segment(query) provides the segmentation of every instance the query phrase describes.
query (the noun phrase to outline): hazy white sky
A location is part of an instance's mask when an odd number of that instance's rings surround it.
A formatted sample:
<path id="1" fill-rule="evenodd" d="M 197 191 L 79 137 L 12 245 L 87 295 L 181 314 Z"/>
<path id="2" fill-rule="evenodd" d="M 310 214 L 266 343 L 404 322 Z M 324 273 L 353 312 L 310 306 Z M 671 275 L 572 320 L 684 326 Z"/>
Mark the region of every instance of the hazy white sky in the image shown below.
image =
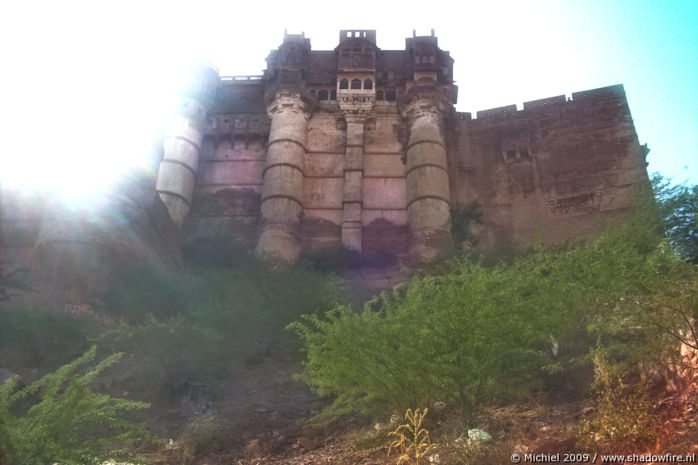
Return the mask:
<path id="1" fill-rule="evenodd" d="M 678 181 L 698 182 L 698 1 L 499 1 L 455 2 L 265 1 L 142 1 L 92 2 L 14 2 L 0 9 L 0 37 L 4 46 L 0 114 L 4 137 L 0 157 L 0 181 L 9 185 L 62 185 L 77 192 L 106 185 L 148 150 L 150 141 L 165 120 L 168 106 L 183 69 L 194 59 L 208 59 L 225 75 L 262 74 L 267 54 L 281 43 L 285 27 L 291 33 L 305 32 L 315 50 L 335 48 L 340 29 L 377 29 L 378 46 L 383 49 L 404 49 L 405 41 L 415 28 L 420 36 L 435 28 L 442 49 L 449 50 L 456 61 L 454 75 L 459 87 L 458 111 L 473 111 L 620 83 L 624 84 L 641 144 L 647 142 L 651 150 L 649 172 L 657 171 Z"/>

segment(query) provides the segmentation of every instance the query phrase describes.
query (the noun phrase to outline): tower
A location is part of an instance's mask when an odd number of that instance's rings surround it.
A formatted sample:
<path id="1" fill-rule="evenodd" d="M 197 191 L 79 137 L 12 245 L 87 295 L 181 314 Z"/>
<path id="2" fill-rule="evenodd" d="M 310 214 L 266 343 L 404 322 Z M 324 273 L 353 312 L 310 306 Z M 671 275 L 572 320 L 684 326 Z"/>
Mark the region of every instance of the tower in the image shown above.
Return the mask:
<path id="1" fill-rule="evenodd" d="M 410 254 L 417 262 L 429 262 L 454 248 L 450 230 L 451 221 L 450 210 L 450 189 L 445 132 L 446 117 L 452 112 L 455 101 L 455 89 L 450 78 L 444 76 L 442 71 L 450 58 L 441 54 L 433 29 L 431 36 L 416 37 L 406 39 L 406 49 L 413 60 L 413 75 L 398 103 L 400 113 L 408 123 L 409 137 L 405 152 L 406 168 L 408 221 L 410 226 Z"/>
<path id="2" fill-rule="evenodd" d="M 260 232 L 255 252 L 259 256 L 268 256 L 280 258 L 288 262 L 295 262 L 300 255 L 301 243 L 299 228 L 303 213 L 303 183 L 305 175 L 303 170 L 307 138 L 307 121 L 311 118 L 312 106 L 303 84 L 308 62 L 310 41 L 302 35 L 285 34 L 284 41 L 277 54 L 272 54 L 268 59 L 268 71 L 270 76 L 265 95 L 267 114 L 271 122 L 264 169 L 260 210 Z"/>
<path id="3" fill-rule="evenodd" d="M 199 64 L 190 70 L 187 83 L 180 92 L 176 113 L 172 116 L 166 131 L 163 154 L 157 179 L 156 190 L 167 207 L 170 216 L 177 225 L 181 227 L 190 210 L 195 184 L 204 129 L 204 123 L 207 112 L 215 97 L 219 79 L 217 71 L 212 68 Z"/>

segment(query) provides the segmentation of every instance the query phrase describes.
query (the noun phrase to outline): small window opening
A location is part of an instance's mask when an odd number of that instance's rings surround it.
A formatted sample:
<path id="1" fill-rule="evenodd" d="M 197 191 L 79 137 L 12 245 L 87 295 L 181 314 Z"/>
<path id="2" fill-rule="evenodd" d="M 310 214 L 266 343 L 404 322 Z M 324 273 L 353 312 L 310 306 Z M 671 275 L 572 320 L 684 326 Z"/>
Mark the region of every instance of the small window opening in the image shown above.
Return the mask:
<path id="1" fill-rule="evenodd" d="M 346 79 L 342 79 L 340 82 L 339 88 L 342 89 L 348 89 L 348 80 Z"/>
<path id="2" fill-rule="evenodd" d="M 357 89 L 361 89 L 361 80 L 357 79 L 353 79 L 351 83 L 351 89 L 355 90 Z"/>
<path id="3" fill-rule="evenodd" d="M 384 95 L 383 91 L 377 91 L 376 94 L 376 100 L 382 101 L 383 99 L 384 101 Z"/>
<path id="4" fill-rule="evenodd" d="M 364 89 L 369 90 L 373 89 L 373 84 L 371 80 L 370 79 L 366 79 L 364 83 Z"/>
<path id="5" fill-rule="evenodd" d="M 389 101 L 395 101 L 396 99 L 396 92 L 394 88 L 388 88 L 390 89 L 386 89 L 386 100 Z"/>
<path id="6" fill-rule="evenodd" d="M 332 101 L 336 101 L 336 91 L 334 88 L 330 93 L 330 100 Z"/>
<path id="7" fill-rule="evenodd" d="M 510 150 L 506 152 L 506 156 L 509 160 L 517 158 L 516 157 L 516 151 L 514 150 Z"/>
<path id="8" fill-rule="evenodd" d="M 328 91 L 323 89 L 318 92 L 318 100 L 323 101 L 327 101 L 329 97 Z"/>

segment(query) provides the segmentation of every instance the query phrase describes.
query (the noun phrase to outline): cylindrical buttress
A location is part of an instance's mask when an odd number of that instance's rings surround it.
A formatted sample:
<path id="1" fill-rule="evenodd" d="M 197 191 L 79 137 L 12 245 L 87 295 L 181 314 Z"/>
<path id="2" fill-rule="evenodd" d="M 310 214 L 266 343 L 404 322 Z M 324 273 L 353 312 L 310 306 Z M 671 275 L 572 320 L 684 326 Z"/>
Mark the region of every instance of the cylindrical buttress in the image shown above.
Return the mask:
<path id="1" fill-rule="evenodd" d="M 301 245 L 299 229 L 303 210 L 302 202 L 304 173 L 303 165 L 306 149 L 308 115 L 305 111 L 305 107 L 298 94 L 278 94 L 269 108 L 271 123 L 263 181 L 261 205 L 261 228 L 256 250 L 257 255 L 280 258 L 288 262 L 295 262 L 300 254 Z"/>
<path id="2" fill-rule="evenodd" d="M 164 142 L 164 155 L 160 165 L 156 189 L 166 206 L 171 217 L 175 223 L 181 226 L 190 209 L 195 184 L 202 138 L 202 130 L 200 125 L 188 118 L 180 116 L 173 120 Z"/>
<path id="3" fill-rule="evenodd" d="M 453 243 L 450 231 L 450 194 L 446 150 L 440 126 L 440 115 L 436 112 L 420 112 L 412 120 L 406 156 L 407 164 L 406 174 L 408 219 L 411 233 L 410 253 L 419 262 L 433 261 L 441 253 L 452 248 Z"/>
<path id="4" fill-rule="evenodd" d="M 179 97 L 179 106 L 176 113 L 172 117 L 167 130 L 163 150 L 163 158 L 160 164 L 156 189 L 167 208 L 170 216 L 177 225 L 182 225 L 190 210 L 196 180 L 205 116 L 215 96 L 219 78 L 216 70 L 203 64 L 198 64 L 191 69 L 186 84 L 182 87 Z"/>

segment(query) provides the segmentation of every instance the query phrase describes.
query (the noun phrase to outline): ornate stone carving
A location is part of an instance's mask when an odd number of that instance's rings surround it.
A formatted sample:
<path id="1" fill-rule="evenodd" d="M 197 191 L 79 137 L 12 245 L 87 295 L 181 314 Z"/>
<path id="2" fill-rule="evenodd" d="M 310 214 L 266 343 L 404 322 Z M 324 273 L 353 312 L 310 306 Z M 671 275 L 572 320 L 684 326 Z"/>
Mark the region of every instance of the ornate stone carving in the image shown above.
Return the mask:
<path id="1" fill-rule="evenodd" d="M 276 92 L 273 98 L 266 108 L 267 114 L 271 120 L 275 114 L 279 112 L 288 110 L 298 112 L 302 112 L 307 120 L 311 119 L 312 114 L 310 105 L 304 100 L 299 92 L 284 89 Z"/>
<path id="2" fill-rule="evenodd" d="M 411 90 L 398 104 L 398 108 L 401 115 L 411 123 L 416 119 L 426 116 L 437 116 L 441 119 L 446 115 L 453 111 L 453 105 L 443 94 L 438 88 L 423 89 L 418 87 Z"/>
<path id="3" fill-rule="evenodd" d="M 337 97 L 340 109 L 348 121 L 362 122 L 368 117 L 372 110 L 375 103 L 375 91 L 370 91 L 342 90 L 338 92 Z"/>

